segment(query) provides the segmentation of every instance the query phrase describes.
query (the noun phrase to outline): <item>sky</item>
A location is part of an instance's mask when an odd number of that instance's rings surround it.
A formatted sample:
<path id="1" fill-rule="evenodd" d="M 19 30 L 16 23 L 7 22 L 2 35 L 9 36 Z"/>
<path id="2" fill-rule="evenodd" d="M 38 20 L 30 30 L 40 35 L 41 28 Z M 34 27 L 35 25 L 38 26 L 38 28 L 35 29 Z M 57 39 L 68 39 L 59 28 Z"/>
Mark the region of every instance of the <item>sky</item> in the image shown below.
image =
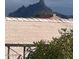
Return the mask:
<path id="1" fill-rule="evenodd" d="M 65 15 L 72 15 L 73 13 L 73 0 L 44 0 L 46 5 L 50 8 L 52 9 L 52 11 L 58 12 Z M 23 4 L 26 8 L 27 7 L 31 4 L 31 5 L 36 3 L 40 1 L 38 0 L 5 0 L 5 14 L 6 16 L 10 13 L 16 10 L 22 6 Z"/>

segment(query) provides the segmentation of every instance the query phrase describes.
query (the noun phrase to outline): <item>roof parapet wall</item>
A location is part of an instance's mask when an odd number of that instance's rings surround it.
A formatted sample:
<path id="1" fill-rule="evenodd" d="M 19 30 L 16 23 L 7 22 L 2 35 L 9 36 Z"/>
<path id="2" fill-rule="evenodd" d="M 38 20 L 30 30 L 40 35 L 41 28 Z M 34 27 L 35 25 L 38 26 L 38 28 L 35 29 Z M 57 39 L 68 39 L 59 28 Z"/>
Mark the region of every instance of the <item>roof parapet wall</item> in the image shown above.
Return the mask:
<path id="1" fill-rule="evenodd" d="M 32 21 L 37 22 L 58 22 L 56 23 L 60 22 L 59 23 L 67 22 L 72 23 L 74 21 L 72 19 L 68 19 L 58 18 L 59 19 L 55 18 L 19 18 L 9 17 L 5 17 L 5 20 L 8 21 L 25 21 L 29 22 L 27 21 L 34 22 Z"/>

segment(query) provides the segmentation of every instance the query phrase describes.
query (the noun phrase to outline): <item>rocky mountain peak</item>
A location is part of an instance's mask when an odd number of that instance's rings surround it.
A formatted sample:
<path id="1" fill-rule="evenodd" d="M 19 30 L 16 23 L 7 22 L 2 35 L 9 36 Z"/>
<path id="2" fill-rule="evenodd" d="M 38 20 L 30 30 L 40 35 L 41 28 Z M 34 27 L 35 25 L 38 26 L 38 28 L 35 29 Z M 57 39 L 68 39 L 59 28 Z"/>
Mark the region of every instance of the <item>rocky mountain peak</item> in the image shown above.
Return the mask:
<path id="1" fill-rule="evenodd" d="M 24 5 L 19 8 L 15 11 L 9 14 L 10 17 L 25 17 L 23 18 L 30 17 L 44 17 L 45 18 L 53 16 L 51 15 L 53 14 L 51 9 L 45 5 L 45 4 L 44 0 L 39 0 L 39 2 L 35 4 L 31 5 L 30 5 L 27 7 L 24 6 Z"/>
<path id="2" fill-rule="evenodd" d="M 45 5 L 44 0 L 40 0 L 39 2 L 41 5 Z"/>

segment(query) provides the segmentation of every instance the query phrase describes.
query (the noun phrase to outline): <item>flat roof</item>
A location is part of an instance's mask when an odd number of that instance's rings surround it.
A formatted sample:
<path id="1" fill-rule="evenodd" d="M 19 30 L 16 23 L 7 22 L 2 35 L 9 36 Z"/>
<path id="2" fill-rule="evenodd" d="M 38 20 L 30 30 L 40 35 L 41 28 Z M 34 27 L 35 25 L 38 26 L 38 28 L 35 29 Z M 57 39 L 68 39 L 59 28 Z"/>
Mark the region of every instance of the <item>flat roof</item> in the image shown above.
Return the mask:
<path id="1" fill-rule="evenodd" d="M 58 31 L 59 29 L 60 31 L 62 27 L 63 28 L 72 29 L 73 27 L 73 22 L 70 20 L 64 20 L 66 21 L 62 20 L 64 21 L 57 19 L 48 19 L 34 18 L 12 18 L 6 17 L 5 26 L 5 40 L 6 38 L 5 43 L 12 43 L 10 44 L 14 43 L 13 44 L 19 43 L 18 44 L 24 43 L 25 45 L 25 43 L 30 44 L 34 42 L 42 40 L 47 41 L 51 41 L 52 39 L 52 37 L 59 37 L 60 35 Z"/>

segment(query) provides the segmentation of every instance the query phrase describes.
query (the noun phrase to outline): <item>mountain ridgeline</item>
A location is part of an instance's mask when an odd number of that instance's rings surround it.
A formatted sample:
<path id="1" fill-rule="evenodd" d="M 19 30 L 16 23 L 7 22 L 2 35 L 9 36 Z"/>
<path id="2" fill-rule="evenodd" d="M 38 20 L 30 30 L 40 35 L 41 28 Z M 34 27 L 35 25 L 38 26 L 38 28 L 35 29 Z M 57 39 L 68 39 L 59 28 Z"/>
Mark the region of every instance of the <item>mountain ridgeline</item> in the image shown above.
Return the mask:
<path id="1" fill-rule="evenodd" d="M 64 18 L 72 18 L 72 16 L 68 16 L 60 14 L 61 13 L 54 12 L 49 8 L 45 5 L 44 0 L 40 0 L 38 3 L 31 5 L 27 6 L 29 7 L 21 6 L 20 8 L 13 12 L 8 15 L 10 17 L 22 17 L 26 18 L 29 17 L 42 18 L 47 18 L 52 17 L 54 13 L 58 16 Z"/>

